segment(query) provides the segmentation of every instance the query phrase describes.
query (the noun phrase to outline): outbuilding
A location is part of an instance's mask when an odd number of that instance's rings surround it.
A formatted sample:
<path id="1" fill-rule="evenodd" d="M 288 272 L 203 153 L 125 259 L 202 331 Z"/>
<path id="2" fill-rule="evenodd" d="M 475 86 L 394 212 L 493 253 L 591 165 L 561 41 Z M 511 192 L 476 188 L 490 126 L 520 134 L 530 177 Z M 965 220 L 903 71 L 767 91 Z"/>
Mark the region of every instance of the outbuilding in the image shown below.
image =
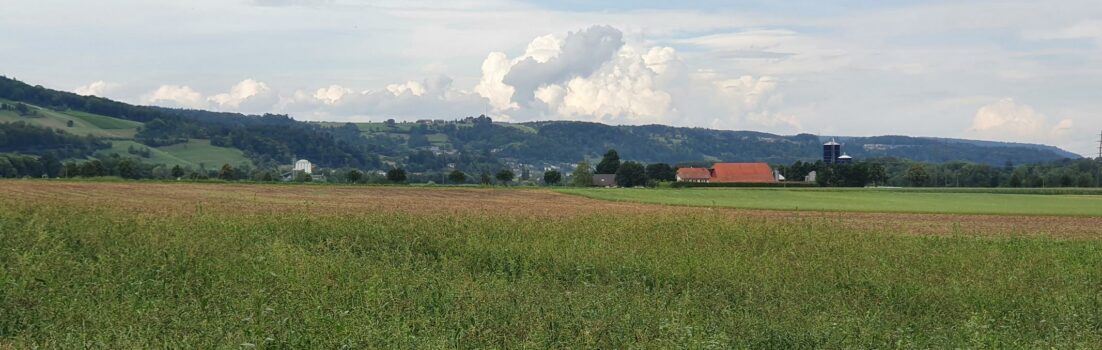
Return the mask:
<path id="1" fill-rule="evenodd" d="M 681 168 L 677 170 L 676 181 L 681 182 L 687 182 L 704 183 L 709 182 L 712 176 L 710 169 L 706 168 Z"/>

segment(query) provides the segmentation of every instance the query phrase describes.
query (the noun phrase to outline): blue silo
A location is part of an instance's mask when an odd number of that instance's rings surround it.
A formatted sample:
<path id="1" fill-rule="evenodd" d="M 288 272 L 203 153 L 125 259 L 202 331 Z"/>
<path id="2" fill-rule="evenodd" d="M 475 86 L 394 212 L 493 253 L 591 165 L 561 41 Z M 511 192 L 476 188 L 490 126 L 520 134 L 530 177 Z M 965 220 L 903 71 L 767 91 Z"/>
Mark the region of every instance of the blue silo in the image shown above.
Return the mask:
<path id="1" fill-rule="evenodd" d="M 841 149 L 841 145 L 833 139 L 831 141 L 824 144 L 823 147 L 823 157 L 822 159 L 825 164 L 836 164 L 838 157 L 842 156 Z"/>

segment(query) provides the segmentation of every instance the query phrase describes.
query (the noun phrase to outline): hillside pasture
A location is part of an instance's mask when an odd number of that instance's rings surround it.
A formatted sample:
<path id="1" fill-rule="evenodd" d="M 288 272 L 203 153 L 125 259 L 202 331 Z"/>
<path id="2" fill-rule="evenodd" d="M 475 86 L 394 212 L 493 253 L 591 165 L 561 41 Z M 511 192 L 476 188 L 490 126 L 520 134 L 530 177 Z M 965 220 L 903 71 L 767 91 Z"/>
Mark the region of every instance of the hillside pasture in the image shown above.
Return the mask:
<path id="1" fill-rule="evenodd" d="M 229 164 L 235 167 L 242 164 L 252 164 L 242 151 L 235 148 L 230 148 L 211 145 L 210 140 L 202 139 L 190 139 L 186 142 L 156 148 L 159 150 L 165 152 L 186 163 L 181 165 L 189 165 L 195 167 L 202 165 L 209 169 L 215 169 L 225 164 Z"/>
<path id="2" fill-rule="evenodd" d="M 139 157 L 128 153 L 129 147 L 150 149 L 151 157 L 142 159 L 146 162 L 171 166 L 178 165 L 195 169 L 202 167 L 209 169 L 216 169 L 227 163 L 234 167 L 244 164 L 251 164 L 242 151 L 232 148 L 219 147 L 211 145 L 209 140 L 199 139 L 192 139 L 183 143 L 159 147 L 148 147 L 143 144 L 130 140 L 122 140 L 112 141 L 112 148 L 99 151 L 100 154 L 108 154 L 115 153 L 125 157 Z"/>
<path id="3" fill-rule="evenodd" d="M 1070 189 L 1052 192 L 1040 190 L 1033 194 L 1026 190 L 1000 192 L 996 190 L 934 190 L 826 189 L 729 188 L 648 189 L 584 189 L 568 188 L 559 191 L 596 199 L 687 206 L 804 211 L 875 212 L 963 214 L 1102 216 L 1102 192 L 1086 189 Z"/>
<path id="4" fill-rule="evenodd" d="M 0 325 L 0 348 L 149 347 L 224 348 L 442 348 L 889 348 L 1096 348 L 1102 345 L 1102 235 L 1102 218 L 1053 216 L 1033 217 L 920 214 L 798 212 L 682 207 L 602 201 L 541 190 L 118 182 L 0 181 Z"/>
<path id="5" fill-rule="evenodd" d="M 61 112 L 35 106 L 30 106 L 37 112 L 35 116 L 21 116 L 13 111 L 0 111 L 0 122 L 16 122 L 20 121 L 37 126 L 59 129 L 65 132 L 80 136 L 89 135 L 113 139 L 132 139 L 137 132 L 137 128 L 141 126 L 141 123 L 99 115 L 74 111 Z M 73 122 L 73 127 L 66 126 L 69 121 Z"/>

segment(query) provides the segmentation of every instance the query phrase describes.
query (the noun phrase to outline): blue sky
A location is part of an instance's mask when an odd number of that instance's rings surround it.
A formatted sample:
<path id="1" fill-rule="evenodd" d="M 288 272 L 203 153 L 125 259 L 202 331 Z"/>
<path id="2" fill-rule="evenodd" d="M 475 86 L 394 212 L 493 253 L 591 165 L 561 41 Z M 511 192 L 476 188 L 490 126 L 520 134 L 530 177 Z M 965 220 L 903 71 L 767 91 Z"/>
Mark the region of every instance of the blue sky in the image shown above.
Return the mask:
<path id="1" fill-rule="evenodd" d="M 0 1 L 0 48 L 0 73 L 36 84 L 135 103 L 257 113 L 288 113 L 298 119 L 347 121 L 460 117 L 485 113 L 501 120 L 585 120 L 616 124 L 662 124 L 774 132 L 849 135 L 905 134 L 1053 144 L 1081 154 L 1094 154 L 1102 118 L 1102 6 L 1095 1 L 964 1 L 942 2 L 886 1 L 645 1 L 623 2 L 567 1 L 508 1 L 200 0 L 173 3 L 134 0 L 70 1 Z"/>

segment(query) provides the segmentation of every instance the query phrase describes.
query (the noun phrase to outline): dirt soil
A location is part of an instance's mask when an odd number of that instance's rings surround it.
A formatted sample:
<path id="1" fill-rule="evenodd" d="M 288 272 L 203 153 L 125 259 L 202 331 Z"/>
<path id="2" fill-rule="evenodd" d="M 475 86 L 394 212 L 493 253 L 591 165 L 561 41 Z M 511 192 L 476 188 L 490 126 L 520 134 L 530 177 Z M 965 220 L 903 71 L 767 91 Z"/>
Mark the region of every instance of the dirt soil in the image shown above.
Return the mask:
<path id="1" fill-rule="evenodd" d="M 0 180 L 0 209 L 12 205 L 39 205 L 115 209 L 142 215 L 190 215 L 198 212 L 240 214 L 316 213 L 330 215 L 354 215 L 358 213 L 411 213 L 422 214 L 518 216 L 549 219 L 587 215 L 717 215 L 731 219 L 796 224 L 808 221 L 828 221 L 832 224 L 855 229 L 869 229 L 892 233 L 945 235 L 952 234 L 983 235 L 1039 235 L 1075 239 L 1102 239 L 1102 217 L 971 215 L 791 211 L 680 207 L 649 204 L 603 201 L 538 189 L 428 188 L 408 187 L 226 184 L 107 182 L 74 182 L 27 180 Z"/>

